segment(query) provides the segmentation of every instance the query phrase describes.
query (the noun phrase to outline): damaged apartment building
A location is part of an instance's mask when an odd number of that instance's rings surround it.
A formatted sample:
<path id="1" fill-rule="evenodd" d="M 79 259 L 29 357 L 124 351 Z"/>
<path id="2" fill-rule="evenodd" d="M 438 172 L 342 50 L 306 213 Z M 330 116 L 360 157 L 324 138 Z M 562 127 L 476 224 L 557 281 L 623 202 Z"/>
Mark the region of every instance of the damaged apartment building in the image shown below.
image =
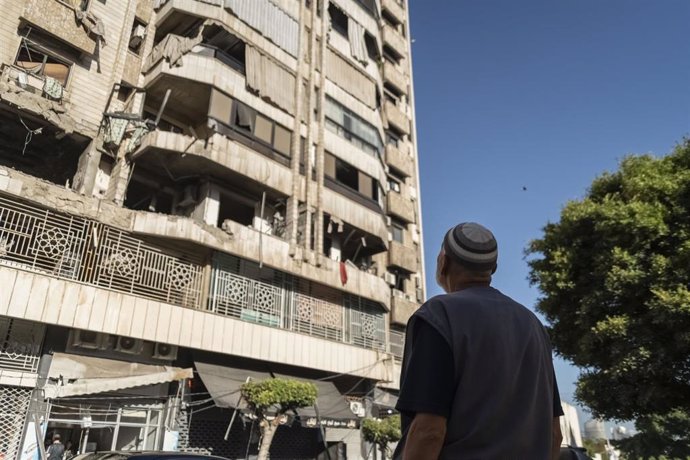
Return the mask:
<path id="1" fill-rule="evenodd" d="M 259 431 L 239 396 L 239 387 L 248 380 L 282 376 L 315 382 L 319 392 L 317 405 L 286 417 L 273 442 L 270 458 L 366 458 L 371 451 L 358 432 L 362 417 L 389 415 L 394 407 L 407 319 L 424 299 L 422 234 L 407 1 L 403 0 L 0 0 L 0 415 L 0 458 L 37 458 L 54 433 L 75 452 L 102 450 L 181 450 L 243 459 L 257 454 Z"/>

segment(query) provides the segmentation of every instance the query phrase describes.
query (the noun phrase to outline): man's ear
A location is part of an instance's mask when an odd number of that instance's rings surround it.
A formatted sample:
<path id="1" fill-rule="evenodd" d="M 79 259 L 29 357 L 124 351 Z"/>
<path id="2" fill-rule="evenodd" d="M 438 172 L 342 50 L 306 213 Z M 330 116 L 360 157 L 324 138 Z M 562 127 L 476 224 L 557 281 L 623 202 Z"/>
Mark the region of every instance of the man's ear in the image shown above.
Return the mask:
<path id="1" fill-rule="evenodd" d="M 442 254 L 439 260 L 439 272 L 440 276 L 445 277 L 447 274 L 450 264 L 450 260 L 448 256 L 446 254 Z"/>

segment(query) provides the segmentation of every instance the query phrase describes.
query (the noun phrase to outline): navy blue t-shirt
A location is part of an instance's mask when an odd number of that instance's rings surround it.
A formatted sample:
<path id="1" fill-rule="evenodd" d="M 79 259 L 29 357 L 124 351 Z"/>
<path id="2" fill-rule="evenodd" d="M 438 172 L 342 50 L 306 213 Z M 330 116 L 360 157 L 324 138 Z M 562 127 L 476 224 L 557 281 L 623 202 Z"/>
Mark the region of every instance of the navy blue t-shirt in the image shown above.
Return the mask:
<path id="1" fill-rule="evenodd" d="M 396 408 L 401 414 L 401 425 L 403 437 L 399 443 L 393 458 L 400 458 L 409 429 L 416 413 L 426 413 L 449 418 L 455 392 L 454 373 L 454 361 L 450 347 L 436 329 L 423 320 L 419 320 L 415 327 L 415 334 L 405 375 L 401 376 L 401 390 Z M 558 388 L 554 377 L 554 416 L 560 416 L 564 415 L 561 405 Z"/>

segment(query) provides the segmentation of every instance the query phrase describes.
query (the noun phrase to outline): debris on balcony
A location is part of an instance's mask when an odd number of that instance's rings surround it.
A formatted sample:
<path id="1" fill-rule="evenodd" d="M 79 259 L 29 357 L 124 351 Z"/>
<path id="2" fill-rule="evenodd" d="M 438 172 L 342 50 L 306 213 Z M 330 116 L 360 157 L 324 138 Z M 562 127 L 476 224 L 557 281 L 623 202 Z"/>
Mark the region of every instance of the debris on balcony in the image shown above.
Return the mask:
<path id="1" fill-rule="evenodd" d="M 0 101 L 5 102 L 17 108 L 31 113 L 41 118 L 58 127 L 67 134 L 73 133 L 76 128 L 76 122 L 72 117 L 68 115 L 65 107 L 57 102 L 27 91 L 17 85 L 10 82 L 5 73 L 3 73 L 3 77 L 0 81 Z"/>

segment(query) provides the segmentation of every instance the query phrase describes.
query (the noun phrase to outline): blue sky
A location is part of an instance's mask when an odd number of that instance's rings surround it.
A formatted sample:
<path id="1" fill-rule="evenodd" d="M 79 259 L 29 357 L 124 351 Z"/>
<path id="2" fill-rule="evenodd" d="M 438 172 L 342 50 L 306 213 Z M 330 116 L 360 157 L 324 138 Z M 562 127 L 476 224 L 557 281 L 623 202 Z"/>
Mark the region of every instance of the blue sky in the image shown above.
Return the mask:
<path id="1" fill-rule="evenodd" d="M 433 280 L 437 249 L 446 230 L 460 221 L 477 220 L 493 230 L 500 244 L 499 269 L 493 284 L 532 309 L 539 292 L 529 285 L 523 251 L 529 240 L 539 236 L 544 223 L 557 220 L 564 202 L 582 197 L 594 177 L 606 170 L 614 170 L 622 156 L 632 153 L 667 154 L 690 130 L 690 41 L 687 36 L 690 0 L 410 0 L 418 141 L 420 160 L 427 277 L 430 296 L 440 293 Z M 578 370 L 559 360 L 556 369 L 563 400 L 571 401 Z"/>

